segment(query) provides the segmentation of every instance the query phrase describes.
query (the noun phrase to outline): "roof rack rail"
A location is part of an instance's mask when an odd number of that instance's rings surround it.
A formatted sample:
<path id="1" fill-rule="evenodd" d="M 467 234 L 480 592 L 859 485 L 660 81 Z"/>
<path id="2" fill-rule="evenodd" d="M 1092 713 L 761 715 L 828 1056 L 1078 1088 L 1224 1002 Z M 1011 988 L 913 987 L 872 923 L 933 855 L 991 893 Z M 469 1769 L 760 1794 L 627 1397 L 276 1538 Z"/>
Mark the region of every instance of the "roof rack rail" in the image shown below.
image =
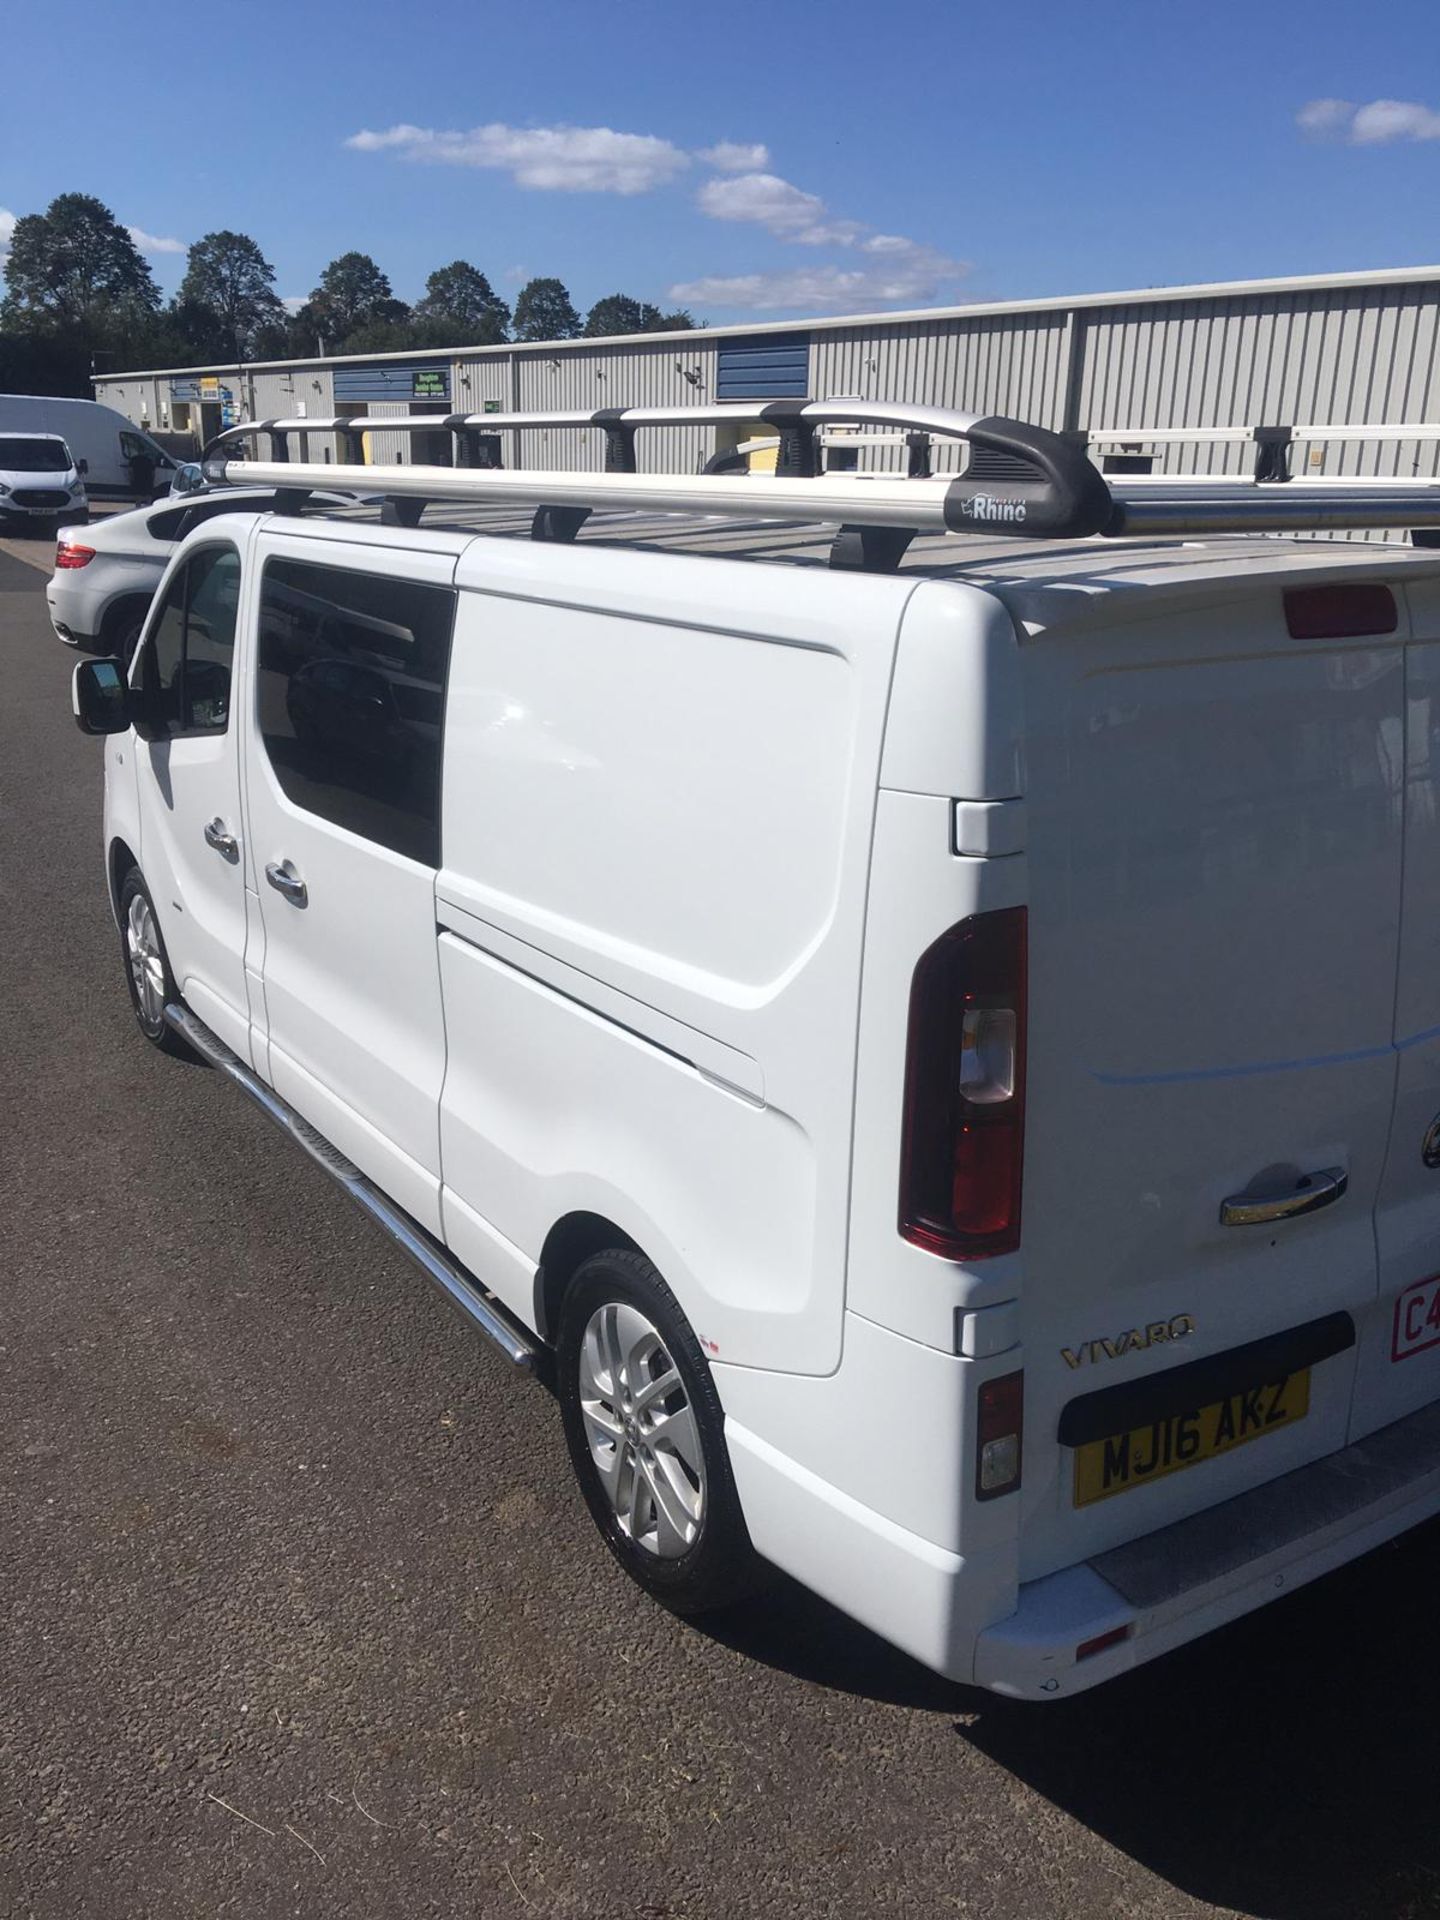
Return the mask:
<path id="1" fill-rule="evenodd" d="M 213 485 L 236 479 L 290 489 L 336 485 L 336 470 L 290 459 L 290 436 L 334 432 L 355 440 L 365 432 L 452 433 L 457 465 L 367 466 L 367 490 L 397 498 L 534 504 L 536 537 L 571 539 L 591 509 L 610 506 L 755 517 L 803 524 L 824 521 L 905 531 L 999 531 L 1033 538 L 1086 537 L 1102 530 L 1112 514 L 1109 489 L 1088 458 L 1058 435 L 1020 421 L 904 403 L 845 399 L 733 404 L 425 416 L 267 419 L 228 428 L 208 444 L 201 459 L 206 478 Z M 871 488 L 863 477 L 821 475 L 815 443 L 820 429 L 838 423 L 895 427 L 956 440 L 1015 462 L 1015 477 L 978 484 L 960 476 L 922 477 Z M 781 445 L 774 476 L 680 476 L 639 472 L 634 444 L 640 430 L 758 422 L 777 431 Z M 477 437 L 509 429 L 602 429 L 606 437 L 605 473 L 511 469 L 473 464 Z M 268 438 L 272 460 L 235 462 L 225 451 L 243 438 Z M 854 553 L 892 554 L 895 542 L 848 542 L 835 564 L 855 565 Z"/>
<path id="2" fill-rule="evenodd" d="M 510 413 L 267 419 L 230 427 L 207 445 L 201 460 L 207 482 L 269 485 L 291 506 L 341 478 L 335 466 L 291 459 L 290 436 L 335 432 L 356 441 L 364 432 L 451 433 L 456 465 L 362 465 L 367 491 L 385 497 L 387 520 L 415 526 L 426 503 L 444 501 L 534 507 L 533 538 L 572 541 L 593 510 L 607 507 L 838 526 L 831 566 L 882 570 L 896 567 L 917 532 L 987 533 L 1036 539 L 1408 529 L 1420 545 L 1440 526 L 1440 480 L 1365 478 L 1291 479 L 1287 459 L 1292 441 L 1321 439 L 1440 440 L 1440 427 L 1348 426 L 1117 429 L 1061 435 L 1011 419 L 904 403 L 847 399 Z M 635 455 L 640 430 L 758 422 L 774 429 L 779 445 L 775 474 L 731 474 L 720 457 L 697 475 L 641 473 Z M 1087 456 L 1088 445 L 1145 442 L 1253 441 L 1258 457 L 1252 475 L 1101 476 Z M 605 435 L 605 471 L 505 469 L 493 464 L 495 439 L 502 430 L 601 428 Z M 839 424 L 901 428 L 910 454 L 907 476 L 822 472 L 815 442 L 822 429 Z M 960 440 L 1001 467 L 996 477 L 937 476 L 929 471 L 930 441 L 936 437 Z M 235 460 L 228 449 L 261 436 L 270 441 L 270 461 Z"/>

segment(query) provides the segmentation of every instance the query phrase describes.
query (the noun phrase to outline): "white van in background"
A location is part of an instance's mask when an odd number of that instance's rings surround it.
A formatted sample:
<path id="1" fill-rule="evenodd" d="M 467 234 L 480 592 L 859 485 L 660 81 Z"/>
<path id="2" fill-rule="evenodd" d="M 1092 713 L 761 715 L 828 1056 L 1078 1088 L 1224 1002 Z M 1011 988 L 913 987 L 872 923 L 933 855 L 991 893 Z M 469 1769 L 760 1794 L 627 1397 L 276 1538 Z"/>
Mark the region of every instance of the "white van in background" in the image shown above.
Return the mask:
<path id="1" fill-rule="evenodd" d="M 0 394 L 0 434 L 22 433 L 58 435 L 65 439 L 85 480 L 87 493 L 92 500 L 131 500 L 145 502 L 169 492 L 177 467 L 176 459 L 114 409 L 94 401 L 64 397 Z"/>
<path id="2" fill-rule="evenodd" d="M 86 488 L 75 457 L 63 438 L 54 434 L 7 432 L 0 428 L 0 525 L 20 525 L 52 536 L 64 522 L 85 521 L 89 515 Z"/>

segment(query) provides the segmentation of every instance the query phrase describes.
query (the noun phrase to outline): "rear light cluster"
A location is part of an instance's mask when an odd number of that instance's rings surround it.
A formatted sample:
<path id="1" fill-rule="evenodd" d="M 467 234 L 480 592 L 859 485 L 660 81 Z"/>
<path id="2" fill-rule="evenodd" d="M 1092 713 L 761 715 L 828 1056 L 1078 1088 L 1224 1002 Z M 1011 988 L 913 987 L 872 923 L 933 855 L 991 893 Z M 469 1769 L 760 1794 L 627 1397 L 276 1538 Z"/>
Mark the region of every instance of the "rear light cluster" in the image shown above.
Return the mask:
<path id="1" fill-rule="evenodd" d="M 900 1193 L 900 1233 L 914 1244 L 949 1259 L 976 1259 L 1012 1251 L 1019 1246 L 1024 1123 L 1026 911 L 1019 907 L 971 916 L 946 932 L 922 956 L 913 975 L 909 1016 Z"/>
<path id="2" fill-rule="evenodd" d="M 86 545 L 62 541 L 57 546 L 55 566 L 59 570 L 84 568 L 96 556 L 96 550 Z"/>
<path id="3" fill-rule="evenodd" d="M 978 1396 L 976 1472 L 975 1498 L 981 1502 L 1015 1491 L 1021 1483 L 1023 1447 L 1023 1369 L 982 1383 Z"/>

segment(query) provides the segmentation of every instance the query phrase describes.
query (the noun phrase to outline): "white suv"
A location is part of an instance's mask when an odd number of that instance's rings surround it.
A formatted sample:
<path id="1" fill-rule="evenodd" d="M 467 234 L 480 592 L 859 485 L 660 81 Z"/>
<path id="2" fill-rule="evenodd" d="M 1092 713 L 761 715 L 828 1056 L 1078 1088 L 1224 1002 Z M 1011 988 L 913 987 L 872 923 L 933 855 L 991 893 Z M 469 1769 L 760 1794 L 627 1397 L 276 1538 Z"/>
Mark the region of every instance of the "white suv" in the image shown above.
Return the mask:
<path id="1" fill-rule="evenodd" d="M 514 1362 L 549 1356 L 577 1480 L 609 1548 L 639 1583 L 681 1611 L 730 1601 L 771 1561 L 943 1674 L 1035 1700 L 1076 1692 L 1264 1603 L 1440 1510 L 1440 755 L 1424 714 L 1440 710 L 1440 555 L 1396 547 L 1255 542 L 953 541 L 815 537 L 773 523 L 823 509 L 852 524 L 913 511 L 952 526 L 1059 518 L 1052 495 L 1008 480 L 705 479 L 625 473 L 473 476 L 474 498 L 715 502 L 708 518 L 597 518 L 577 545 L 550 507 L 504 536 L 236 512 L 195 526 L 175 552 L 128 677 L 113 660 L 76 667 L 76 715 L 105 745 L 104 865 L 137 1022 L 159 1048 L 195 1048 L 276 1117 Z M 1098 476 L 1051 435 L 975 422 L 1066 477 L 1075 532 L 1095 532 L 1115 505 Z M 370 477 L 415 492 L 467 484 L 401 467 Z"/>
<path id="2" fill-rule="evenodd" d="M 216 494 L 178 494 L 160 503 L 114 514 L 81 528 L 62 532 L 57 539 L 55 570 L 45 592 L 54 633 L 65 643 L 85 651 L 112 654 L 129 661 L 151 601 L 179 540 L 191 529 L 218 514 L 246 509 L 263 510 L 274 504 L 274 489 L 229 489 Z"/>

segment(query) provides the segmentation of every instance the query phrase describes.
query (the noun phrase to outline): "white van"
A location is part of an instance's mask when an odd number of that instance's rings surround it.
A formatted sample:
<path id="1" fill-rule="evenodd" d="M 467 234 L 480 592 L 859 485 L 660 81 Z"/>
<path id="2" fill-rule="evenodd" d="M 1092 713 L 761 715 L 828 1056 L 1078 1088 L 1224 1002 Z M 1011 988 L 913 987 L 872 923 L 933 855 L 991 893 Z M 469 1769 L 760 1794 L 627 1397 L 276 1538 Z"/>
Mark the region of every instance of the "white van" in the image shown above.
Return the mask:
<path id="1" fill-rule="evenodd" d="M 7 432 L 0 428 L 0 524 L 42 531 L 53 536 L 61 524 L 86 521 L 88 514 L 87 492 L 79 465 L 64 439 L 54 434 L 31 432 Z"/>
<path id="2" fill-rule="evenodd" d="M 148 501 L 168 492 L 178 468 L 175 458 L 113 408 L 93 401 L 62 397 L 0 394 L 0 434 L 20 432 L 63 436 L 75 457 L 92 500 Z"/>
<path id="3" fill-rule="evenodd" d="M 919 478 L 723 478 L 377 469 L 367 477 L 412 510 L 422 496 L 491 504 L 489 532 L 243 514 L 198 525 L 176 551 L 127 679 L 113 660 L 76 668 L 75 714 L 106 741 L 104 858 L 136 1019 L 155 1045 L 201 1052 L 279 1119 L 513 1361 L 551 1368 L 579 1485 L 612 1552 L 645 1588 L 682 1612 L 729 1602 L 772 1562 L 944 1675 L 1033 1700 L 1075 1693 L 1263 1604 L 1440 1510 L 1440 552 L 1310 542 L 1091 539 L 1147 525 L 1300 524 L 1339 499 L 1310 487 L 1111 491 L 1082 457 L 1036 429 L 926 410 L 920 425 L 1036 465 L 1039 480 Z M 331 469 L 270 461 L 235 469 L 247 483 L 319 487 Z M 1390 520 L 1440 525 L 1435 486 L 1388 492 Z M 912 426 L 911 410 L 845 403 L 845 417 Z M 1010 539 L 929 532 L 997 524 Z"/>

